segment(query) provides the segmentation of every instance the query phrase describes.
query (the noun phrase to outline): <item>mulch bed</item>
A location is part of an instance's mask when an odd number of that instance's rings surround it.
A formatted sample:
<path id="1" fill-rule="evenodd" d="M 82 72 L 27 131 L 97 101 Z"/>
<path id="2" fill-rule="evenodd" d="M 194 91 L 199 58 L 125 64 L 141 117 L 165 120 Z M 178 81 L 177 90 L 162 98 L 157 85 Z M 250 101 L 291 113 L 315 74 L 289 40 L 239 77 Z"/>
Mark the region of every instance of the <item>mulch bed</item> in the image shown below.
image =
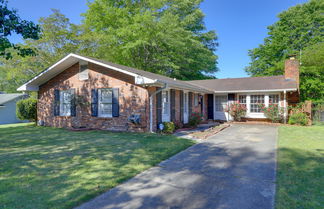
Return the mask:
<path id="1" fill-rule="evenodd" d="M 230 124 L 228 123 L 223 123 L 225 124 L 220 124 L 222 125 L 212 127 L 203 131 L 191 133 L 190 135 L 197 138 L 202 139 L 206 139 L 211 136 L 216 134 L 230 126 Z"/>

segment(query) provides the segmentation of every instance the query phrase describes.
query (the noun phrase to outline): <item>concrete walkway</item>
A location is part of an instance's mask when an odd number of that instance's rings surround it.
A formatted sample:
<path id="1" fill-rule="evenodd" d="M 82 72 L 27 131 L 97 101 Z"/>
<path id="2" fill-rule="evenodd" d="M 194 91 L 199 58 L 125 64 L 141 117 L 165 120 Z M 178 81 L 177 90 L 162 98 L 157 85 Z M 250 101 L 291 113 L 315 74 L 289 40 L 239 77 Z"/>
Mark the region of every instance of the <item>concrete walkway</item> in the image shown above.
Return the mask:
<path id="1" fill-rule="evenodd" d="M 203 142 L 193 146 L 186 150 L 163 162 L 157 167 L 152 168 L 138 175 L 130 180 L 99 196 L 91 201 L 80 206 L 78 209 L 116 209 L 125 208 L 129 209 L 142 208 L 164 208 L 174 209 L 183 208 L 188 209 L 199 208 L 222 209 L 270 209 L 274 208 L 275 179 L 275 151 L 277 135 L 277 127 L 272 126 L 254 125 L 239 125 L 238 124 L 230 127 Z"/>

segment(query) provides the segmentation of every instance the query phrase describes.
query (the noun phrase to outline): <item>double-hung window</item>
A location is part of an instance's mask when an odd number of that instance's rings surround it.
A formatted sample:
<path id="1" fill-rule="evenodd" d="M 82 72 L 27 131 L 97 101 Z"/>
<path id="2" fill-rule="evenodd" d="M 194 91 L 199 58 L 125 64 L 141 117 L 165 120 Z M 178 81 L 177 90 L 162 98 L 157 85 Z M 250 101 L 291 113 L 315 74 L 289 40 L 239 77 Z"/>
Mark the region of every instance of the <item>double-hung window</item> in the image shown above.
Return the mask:
<path id="1" fill-rule="evenodd" d="M 72 100 L 71 91 L 69 90 L 62 90 L 64 91 L 60 91 L 60 116 L 71 116 L 71 98 Z"/>
<path id="2" fill-rule="evenodd" d="M 261 107 L 259 106 L 265 103 L 264 99 L 264 95 L 251 95 L 250 98 L 250 112 L 253 113 L 260 113 L 261 111 Z"/>
<path id="3" fill-rule="evenodd" d="M 98 116 L 101 117 L 112 117 L 112 89 L 110 88 L 107 88 L 103 89 L 99 89 L 98 92 Z"/>
<path id="4" fill-rule="evenodd" d="M 269 95 L 269 104 L 277 104 L 278 106 L 279 102 L 279 95 L 277 94 L 273 94 Z"/>
<path id="5" fill-rule="evenodd" d="M 245 95 L 239 95 L 239 103 L 245 106 L 246 108 L 247 101 L 246 100 L 247 96 Z"/>
<path id="6" fill-rule="evenodd" d="M 194 94 L 194 106 L 198 106 L 198 94 Z"/>

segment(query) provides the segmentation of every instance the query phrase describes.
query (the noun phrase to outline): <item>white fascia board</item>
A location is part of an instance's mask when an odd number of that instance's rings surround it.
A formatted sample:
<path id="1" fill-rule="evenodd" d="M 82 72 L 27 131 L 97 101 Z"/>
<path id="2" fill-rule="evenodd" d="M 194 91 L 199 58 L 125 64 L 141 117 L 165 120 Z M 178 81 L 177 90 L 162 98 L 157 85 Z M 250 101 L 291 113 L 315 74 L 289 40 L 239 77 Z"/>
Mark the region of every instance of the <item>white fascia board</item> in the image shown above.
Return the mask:
<path id="1" fill-rule="evenodd" d="M 31 84 L 33 82 L 40 79 L 46 74 L 50 71 L 51 71 L 60 64 L 72 57 L 77 59 L 89 62 L 108 68 L 135 77 L 136 84 L 154 83 L 156 81 L 155 80 L 142 76 L 139 75 L 113 66 L 99 62 L 95 60 L 71 53 L 50 67 L 49 68 L 33 78 L 23 85 L 18 88 L 17 91 L 38 91 L 39 89 L 39 85 L 35 85 Z M 45 83 L 50 79 L 45 80 L 45 78 L 43 82 L 42 80 L 41 83 Z"/>
<path id="2" fill-rule="evenodd" d="M 157 80 L 157 84 L 158 84 L 162 85 L 166 83 L 167 85 L 168 83 L 168 87 L 173 89 L 184 90 L 190 91 L 198 93 L 213 93 L 213 92 L 200 88 L 196 88 L 192 87 L 184 86 L 180 84 L 178 85 L 171 83 L 163 81 Z"/>
<path id="3" fill-rule="evenodd" d="M 130 72 L 113 66 L 103 63 L 93 60 L 89 58 L 84 57 L 79 55 L 73 54 L 70 55 L 72 56 L 79 59 L 96 64 L 107 68 L 112 69 L 116 71 L 121 72 L 128 75 L 135 77 L 135 83 L 137 84 L 154 83 L 156 80 L 151 79 L 137 74 L 135 73 Z"/>
<path id="4" fill-rule="evenodd" d="M 261 92 L 276 92 L 291 91 L 297 91 L 297 88 L 292 88 L 290 89 L 274 89 L 268 90 L 270 89 L 266 90 L 239 90 L 223 91 L 214 91 L 214 93 L 246 93 Z"/>
<path id="5" fill-rule="evenodd" d="M 30 80 L 29 81 L 18 88 L 17 91 L 34 91 L 36 90 L 26 90 L 29 89 L 37 89 L 36 91 L 38 91 L 38 87 L 39 86 L 30 86 L 30 88 L 28 88 L 29 84 L 36 80 L 40 78 L 45 74 L 50 71 L 54 68 L 60 64 L 65 61 L 73 55 L 71 54 L 70 54 L 66 56 L 56 63 L 51 66 L 47 69 L 36 76 Z"/>
<path id="6" fill-rule="evenodd" d="M 39 86 L 33 85 L 27 85 L 25 84 L 21 86 L 16 90 L 19 91 L 38 91 L 39 90 Z"/>

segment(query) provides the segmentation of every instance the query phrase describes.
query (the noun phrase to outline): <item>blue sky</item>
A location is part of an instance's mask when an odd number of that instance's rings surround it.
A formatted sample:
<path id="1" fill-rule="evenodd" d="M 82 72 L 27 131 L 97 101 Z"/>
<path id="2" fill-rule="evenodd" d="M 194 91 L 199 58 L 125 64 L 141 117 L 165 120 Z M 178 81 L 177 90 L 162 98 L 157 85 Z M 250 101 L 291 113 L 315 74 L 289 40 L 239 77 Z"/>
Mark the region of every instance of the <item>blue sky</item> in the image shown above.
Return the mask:
<path id="1" fill-rule="evenodd" d="M 307 2 L 307 0 L 206 0 L 202 3 L 201 7 L 206 16 L 205 21 L 208 30 L 215 30 L 218 35 L 218 40 L 220 45 L 216 53 L 219 57 L 218 64 L 220 71 L 215 75 L 219 78 L 244 77 L 248 75 L 244 72 L 244 68 L 249 64 L 248 50 L 256 47 L 262 43 L 267 34 L 267 27 L 277 21 L 277 14 L 297 4 Z M 48 16 L 51 12 L 51 8 L 59 9 L 64 14 L 74 23 L 80 23 L 82 18 L 80 14 L 87 10 L 86 0 L 9 0 L 9 6 L 17 9 L 21 17 L 25 19 L 31 20 L 36 22 L 40 17 Z M 12 37 L 13 41 L 20 40 L 16 37 Z"/>

